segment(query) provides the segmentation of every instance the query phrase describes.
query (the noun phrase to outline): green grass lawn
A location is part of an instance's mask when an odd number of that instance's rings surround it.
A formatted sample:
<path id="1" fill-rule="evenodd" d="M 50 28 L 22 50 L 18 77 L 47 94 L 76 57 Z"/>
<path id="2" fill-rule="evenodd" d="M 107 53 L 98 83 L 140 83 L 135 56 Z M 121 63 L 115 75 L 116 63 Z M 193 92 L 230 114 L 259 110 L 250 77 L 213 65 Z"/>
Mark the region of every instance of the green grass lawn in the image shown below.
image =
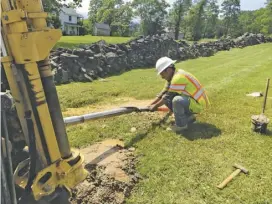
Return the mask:
<path id="1" fill-rule="evenodd" d="M 272 78 L 272 43 L 239 49 L 233 49 L 228 52 L 220 52 L 211 57 L 185 61 L 177 64 L 177 68 L 182 68 L 193 73 L 201 82 L 205 86 L 210 98 L 211 104 L 210 108 L 198 116 L 198 123 L 193 125 L 190 130 L 182 135 L 178 135 L 164 130 L 169 125 L 169 121 L 161 125 L 155 125 L 160 121 L 159 113 L 137 113 L 95 121 L 66 128 L 72 146 L 80 147 L 109 138 L 118 138 L 123 140 L 128 147 L 132 146 L 136 148 L 136 152 L 139 156 L 139 161 L 137 169 L 144 178 L 135 187 L 131 196 L 127 199 L 127 203 L 158 204 L 164 203 L 197 204 L 267 204 L 272 203 L 272 124 L 269 125 L 269 136 L 263 136 L 251 132 L 250 127 L 251 123 L 250 118 L 252 114 L 260 114 L 263 98 L 253 98 L 245 96 L 247 92 L 264 91 L 267 77 Z M 97 81 L 92 83 L 74 83 L 57 87 L 63 110 L 73 107 L 85 107 L 90 104 L 97 105 L 110 102 L 115 103 L 116 98 L 131 97 L 138 99 L 151 99 L 160 91 L 164 83 L 156 74 L 154 68 L 150 69 L 137 69 L 123 74 L 119 76 L 109 77 L 106 82 Z M 217 185 L 233 172 L 232 164 L 238 163 L 246 167 L 250 172 L 249 176 L 239 175 L 223 190 L 216 189 Z M 270 88 L 266 114 L 272 120 L 272 89 Z M 130 132 L 131 127 L 136 127 L 137 133 Z"/>
<path id="2" fill-rule="evenodd" d="M 120 37 L 102 36 L 96 36 L 86 35 L 84 36 L 62 36 L 61 38 L 56 45 L 55 48 L 59 47 L 63 47 L 70 48 L 77 47 L 80 45 L 89 44 L 100 41 L 101 40 L 105 40 L 107 43 L 112 44 L 123 43 L 128 41 L 133 38 L 127 37 Z"/>
<path id="3" fill-rule="evenodd" d="M 112 44 L 125 43 L 134 38 L 132 37 L 121 37 L 103 36 L 96 36 L 86 35 L 84 36 L 62 36 L 55 46 L 54 49 L 59 47 L 70 48 L 75 48 L 81 46 L 79 45 L 84 45 L 93 43 L 97 42 L 101 40 L 105 40 L 108 44 Z M 212 41 L 216 41 L 218 39 L 206 39 L 206 38 L 198 41 L 198 43 L 208 42 Z M 191 44 L 194 42 L 192 41 L 188 41 L 189 44 Z"/>

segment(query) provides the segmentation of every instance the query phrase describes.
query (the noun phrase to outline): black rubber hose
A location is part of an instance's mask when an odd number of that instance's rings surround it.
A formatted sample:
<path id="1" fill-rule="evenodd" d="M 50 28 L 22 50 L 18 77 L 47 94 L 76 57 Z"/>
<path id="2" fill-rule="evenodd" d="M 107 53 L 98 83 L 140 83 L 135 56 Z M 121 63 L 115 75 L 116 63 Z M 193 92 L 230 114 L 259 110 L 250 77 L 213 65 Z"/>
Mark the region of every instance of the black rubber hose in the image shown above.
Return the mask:
<path id="1" fill-rule="evenodd" d="M 49 60 L 45 60 L 38 63 L 42 83 L 47 103 L 51 118 L 53 127 L 55 132 L 56 138 L 61 156 L 63 158 L 69 158 L 71 155 L 71 150 L 64 123 L 60 105 L 57 92 L 56 87 L 54 83 L 53 76 L 48 76 L 42 73 L 45 71 L 51 72 L 50 64 Z"/>

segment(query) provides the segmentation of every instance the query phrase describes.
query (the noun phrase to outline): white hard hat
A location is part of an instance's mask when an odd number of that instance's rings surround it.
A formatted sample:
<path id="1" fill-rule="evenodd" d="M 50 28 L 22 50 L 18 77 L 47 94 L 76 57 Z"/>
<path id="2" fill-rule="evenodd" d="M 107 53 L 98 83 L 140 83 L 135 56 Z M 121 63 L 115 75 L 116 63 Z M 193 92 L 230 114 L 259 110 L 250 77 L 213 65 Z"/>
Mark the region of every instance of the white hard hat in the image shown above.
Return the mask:
<path id="1" fill-rule="evenodd" d="M 158 75 L 162 72 L 172 64 L 173 64 L 177 61 L 175 60 L 173 60 L 167 57 L 163 57 L 159 59 L 158 59 L 156 63 L 156 69 L 158 73 Z"/>

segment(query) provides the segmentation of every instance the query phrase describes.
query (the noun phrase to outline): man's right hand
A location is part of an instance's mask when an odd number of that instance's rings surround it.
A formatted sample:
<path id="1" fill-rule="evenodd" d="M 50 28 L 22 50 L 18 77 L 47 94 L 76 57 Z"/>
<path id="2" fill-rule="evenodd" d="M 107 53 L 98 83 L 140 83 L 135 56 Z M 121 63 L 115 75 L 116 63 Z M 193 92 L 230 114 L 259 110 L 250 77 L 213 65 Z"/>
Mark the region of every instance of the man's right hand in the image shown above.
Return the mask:
<path id="1" fill-rule="evenodd" d="M 157 108 L 156 104 L 152 104 L 154 105 L 149 105 L 148 108 L 151 112 L 153 112 L 157 110 Z"/>

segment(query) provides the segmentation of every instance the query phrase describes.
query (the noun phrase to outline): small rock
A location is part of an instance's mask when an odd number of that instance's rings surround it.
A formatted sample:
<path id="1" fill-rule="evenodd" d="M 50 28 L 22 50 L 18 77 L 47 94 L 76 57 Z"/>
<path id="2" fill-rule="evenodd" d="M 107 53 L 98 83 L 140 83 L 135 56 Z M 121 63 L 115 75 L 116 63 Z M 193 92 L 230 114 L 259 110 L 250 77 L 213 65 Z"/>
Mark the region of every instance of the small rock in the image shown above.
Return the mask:
<path id="1" fill-rule="evenodd" d="M 246 96 L 258 97 L 262 97 L 264 95 L 260 92 L 252 92 L 254 93 L 246 94 Z"/>
<path id="2" fill-rule="evenodd" d="M 130 147 L 128 150 L 128 151 L 132 151 L 130 152 L 135 151 L 135 148 L 134 147 Z"/>
<path id="3" fill-rule="evenodd" d="M 134 133 L 132 132 L 136 132 L 137 129 L 134 127 L 132 127 L 130 131 L 130 132 Z"/>

